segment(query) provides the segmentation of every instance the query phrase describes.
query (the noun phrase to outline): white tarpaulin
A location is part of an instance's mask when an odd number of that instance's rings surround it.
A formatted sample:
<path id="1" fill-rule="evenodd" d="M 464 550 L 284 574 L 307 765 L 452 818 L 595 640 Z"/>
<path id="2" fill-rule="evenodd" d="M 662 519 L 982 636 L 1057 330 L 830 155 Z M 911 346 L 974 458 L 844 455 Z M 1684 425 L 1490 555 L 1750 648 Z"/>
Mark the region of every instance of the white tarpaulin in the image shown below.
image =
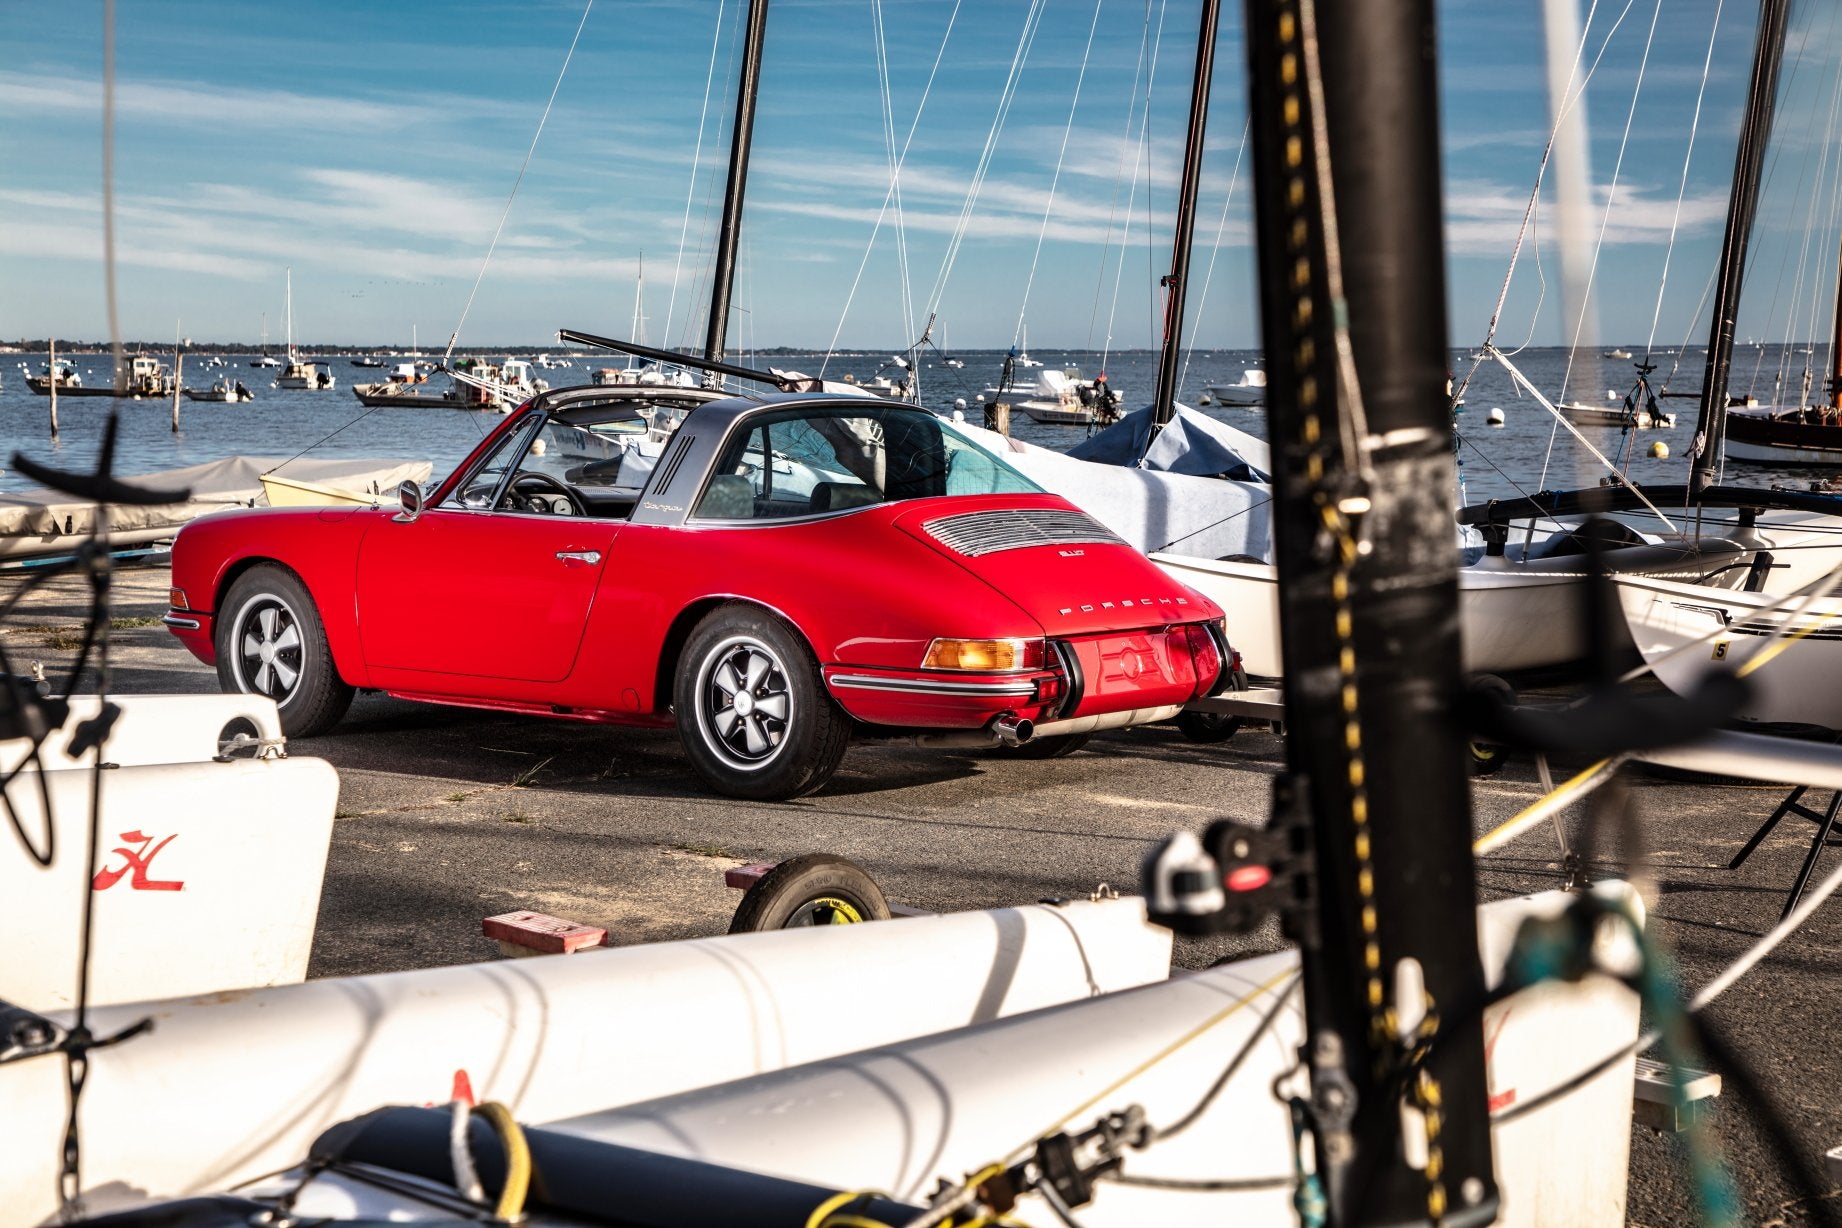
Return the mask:
<path id="1" fill-rule="evenodd" d="M 1238 556 L 1267 559 L 1271 550 L 1270 488 L 1266 485 L 1080 460 L 967 424 L 960 427 L 1045 489 L 1062 496 L 1143 552 L 1159 551 L 1212 560 Z"/>

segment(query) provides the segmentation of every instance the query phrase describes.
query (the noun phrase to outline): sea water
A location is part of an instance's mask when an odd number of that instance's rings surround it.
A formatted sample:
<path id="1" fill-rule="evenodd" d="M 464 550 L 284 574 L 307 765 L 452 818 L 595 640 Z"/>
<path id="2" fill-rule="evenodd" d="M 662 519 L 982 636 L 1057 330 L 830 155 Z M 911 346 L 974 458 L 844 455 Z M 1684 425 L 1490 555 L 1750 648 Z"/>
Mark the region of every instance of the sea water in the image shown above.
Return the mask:
<path id="1" fill-rule="evenodd" d="M 14 451 L 62 468 L 93 467 L 108 412 L 117 405 L 121 415 L 116 464 L 119 474 L 143 474 L 241 454 L 260 456 L 429 460 L 437 478 L 449 472 L 501 419 L 497 413 L 395 406 L 367 411 L 351 393 L 351 384 L 379 380 L 383 370 L 350 366 L 349 356 L 327 359 L 338 386 L 325 392 L 274 388 L 275 368 L 250 368 L 248 354 L 227 355 L 225 367 L 206 367 L 207 353 L 186 354 L 185 384 L 203 388 L 226 374 L 253 390 L 255 402 L 231 405 L 180 400 L 180 431 L 172 432 L 170 398 L 118 402 L 97 398 L 59 398 L 60 437 L 49 438 L 48 399 L 29 392 L 19 363 L 38 373 L 45 354 L 10 354 L 0 366 L 0 471 L 0 494 L 32 485 L 10 469 Z M 1465 350 L 1449 356 L 1453 376 L 1466 390 L 1454 437 L 1468 502 L 1595 484 L 1609 471 L 1495 362 L 1474 363 Z M 1641 484 L 1684 483 L 1698 403 L 1691 397 L 1663 399 L 1659 407 L 1678 416 L 1676 428 L 1625 434 L 1614 428 L 1580 428 L 1592 445 Z M 1593 405 L 1616 406 L 1635 380 L 1632 361 L 1578 354 L 1558 349 L 1526 349 L 1512 360 L 1552 400 L 1568 399 Z M 978 395 L 999 378 L 1004 355 L 994 351 L 963 351 L 964 368 L 944 367 L 938 355 L 922 358 L 919 372 L 924 404 L 947 412 L 964 399 L 968 421 L 982 422 Z M 1796 401 L 1805 363 L 1825 360 L 1795 347 L 1742 347 L 1736 355 L 1730 389 L 1772 405 L 1780 378 Z M 1159 356 L 1150 350 L 1105 355 L 1044 349 L 1034 356 L 1048 364 L 1077 366 L 1089 379 L 1104 369 L 1127 410 L 1149 401 Z M 1179 398 L 1196 407 L 1207 385 L 1236 382 L 1262 355 L 1250 350 L 1197 350 L 1183 362 Z M 1699 388 L 1705 356 L 1698 347 L 1654 355 L 1654 385 L 1691 393 Z M 1064 451 L 1087 437 L 1087 428 L 1037 424 L 1016 412 L 1011 427 L 1017 438 Z M 888 362 L 888 354 L 834 355 L 825 367 L 826 378 L 869 380 Z M 1823 472 L 1729 465 L 1728 481 L 1804 485 Z M 594 368 L 620 364 L 612 357 L 577 357 L 571 367 L 537 371 L 557 387 L 587 382 Z M 1210 406 L 1202 412 L 1257 436 L 1266 434 L 1263 409 Z M 108 355 L 72 356 L 86 386 L 106 385 L 111 367 Z M 775 366 L 818 374 L 822 358 L 775 355 L 770 359 L 737 358 L 742 365 Z M 1649 457 L 1654 442 L 1667 444 L 1668 458 Z M 1503 410 L 1504 426 L 1487 425 L 1492 408 Z M 1033 384 L 1034 371 L 1018 370 L 1016 383 Z M 439 373 L 430 380 L 431 392 L 446 386 Z"/>

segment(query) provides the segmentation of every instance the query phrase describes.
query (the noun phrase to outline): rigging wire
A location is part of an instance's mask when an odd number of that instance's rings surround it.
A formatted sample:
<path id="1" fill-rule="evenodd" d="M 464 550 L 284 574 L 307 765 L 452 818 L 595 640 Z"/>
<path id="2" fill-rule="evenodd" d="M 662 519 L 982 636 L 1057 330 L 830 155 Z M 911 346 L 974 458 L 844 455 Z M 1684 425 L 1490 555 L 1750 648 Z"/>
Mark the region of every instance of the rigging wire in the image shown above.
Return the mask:
<path id="1" fill-rule="evenodd" d="M 822 379 L 834 354 L 879 233 L 894 197 L 895 183 L 893 178 L 884 198 L 845 300 L 839 319 L 820 365 L 818 375 Z M 963 0 L 955 0 L 913 119 L 904 140 L 901 156 L 896 163 L 897 170 L 904 166 L 908 153 L 931 94 L 931 90 L 947 49 Z"/>
<path id="2" fill-rule="evenodd" d="M 1044 209 L 1043 217 L 1029 269 L 1016 327 L 1013 334 L 1013 344 L 1017 344 L 1023 328 L 1044 242 L 1053 211 L 1060 179 L 1091 55 L 1102 7 L 1103 0 L 1096 0 L 1081 63 L 1077 75 L 1061 142 Z"/>
<path id="3" fill-rule="evenodd" d="M 1203 282 L 1195 309 L 1195 317 L 1203 317 L 1214 270 L 1221 248 L 1226 223 L 1240 177 L 1241 168 L 1251 129 L 1250 117 L 1244 124 L 1234 166 L 1230 177 Z M 1198 345 L 1193 333 L 1190 343 L 1186 348 L 1178 382 L 1180 387 L 1186 382 L 1190 362 Z"/>
<path id="4" fill-rule="evenodd" d="M 1664 255 L 1652 322 L 1646 342 L 1644 363 L 1650 363 L 1660 322 L 1660 315 L 1666 292 L 1674 249 L 1677 240 L 1689 173 L 1696 144 L 1702 111 L 1725 0 L 1717 0 L 1701 77 L 1698 87 L 1669 235 Z"/>
<path id="5" fill-rule="evenodd" d="M 1114 338 L 1118 306 L 1124 282 L 1124 266 L 1131 247 L 1130 236 L 1135 216 L 1137 192 L 1141 176 L 1141 167 L 1148 164 L 1149 156 L 1147 151 L 1150 129 L 1150 112 L 1161 48 L 1161 43 L 1168 3 L 1160 0 L 1157 20 L 1152 37 L 1143 97 L 1143 106 L 1139 113 L 1139 125 L 1125 212 L 1113 284 L 1113 291 L 1101 360 L 1103 367 L 1110 359 L 1111 343 Z M 1148 264 L 1148 276 L 1154 275 Z M 1151 222 L 1147 215 L 1147 228 Z"/>
<path id="6" fill-rule="evenodd" d="M 697 181 L 701 165 L 701 155 L 708 119 L 718 53 L 721 42 L 727 0 L 719 0 L 713 27 L 699 124 L 683 214 L 666 320 L 660 335 L 666 347 L 672 344 L 672 324 L 678 287 L 682 274 L 692 206 L 696 197 Z"/>
<path id="7" fill-rule="evenodd" d="M 443 358 L 444 365 L 452 355 L 460 330 L 464 325 L 489 265 L 516 197 L 541 136 L 592 8 L 594 0 L 586 0 L 583 11 L 535 131 L 528 147 L 476 278 L 456 325 L 450 336 Z"/>
<path id="8" fill-rule="evenodd" d="M 1100 348 L 1094 346 L 1094 331 L 1098 318 L 1098 309 L 1106 278 L 1106 269 L 1111 251 L 1114 232 L 1118 222 L 1119 189 L 1125 174 L 1127 154 L 1131 147 L 1131 132 L 1137 111 L 1138 89 L 1146 69 L 1146 56 L 1151 26 L 1151 0 L 1145 0 L 1145 10 L 1141 25 L 1141 34 L 1133 78 L 1128 91 L 1128 111 L 1121 137 L 1112 188 L 1106 234 L 1101 249 L 1085 349 L 1091 352 L 1110 348 L 1110 333 Z"/>
<path id="9" fill-rule="evenodd" d="M 895 212 L 896 250 L 899 280 L 899 302 L 904 336 L 912 337 L 916 334 L 909 259 L 901 192 L 900 170 L 895 139 L 893 94 L 888 59 L 882 0 L 872 0 L 871 10 L 881 110 L 881 124 L 890 174 L 890 188 Z M 909 371 L 905 380 L 918 394 L 918 367 Z"/>
<path id="10" fill-rule="evenodd" d="M 713 176 L 705 179 L 701 206 L 698 211 L 699 231 L 693 250 L 708 251 L 711 230 L 721 215 L 720 198 L 726 190 L 726 176 Z M 743 52 L 748 11 L 738 3 L 734 19 L 735 32 L 731 39 L 724 61 L 723 80 L 737 80 L 736 59 Z M 709 301 L 716 273 L 714 259 L 698 261 L 691 280 L 689 297 L 692 302 Z M 700 343 L 695 335 L 696 321 L 695 313 L 687 311 L 677 343 L 680 348 L 693 349 Z M 713 137 L 719 145 L 726 135 L 734 136 L 731 130 L 732 108 L 723 108 L 718 114 Z M 668 348 L 672 344 L 669 332 L 663 335 Z M 692 190 L 697 181 L 693 175 Z"/>
<path id="11" fill-rule="evenodd" d="M 1619 184 L 1651 51 L 1659 22 L 1663 0 L 1656 0 L 1650 25 L 1633 84 L 1631 100 L 1612 174 L 1584 290 L 1583 301 L 1589 301 L 1592 295 Z M 1583 310 L 1576 321 L 1561 385 L 1561 398 L 1565 399 L 1574 364 L 1581 344 L 1581 335 L 1588 313 Z"/>

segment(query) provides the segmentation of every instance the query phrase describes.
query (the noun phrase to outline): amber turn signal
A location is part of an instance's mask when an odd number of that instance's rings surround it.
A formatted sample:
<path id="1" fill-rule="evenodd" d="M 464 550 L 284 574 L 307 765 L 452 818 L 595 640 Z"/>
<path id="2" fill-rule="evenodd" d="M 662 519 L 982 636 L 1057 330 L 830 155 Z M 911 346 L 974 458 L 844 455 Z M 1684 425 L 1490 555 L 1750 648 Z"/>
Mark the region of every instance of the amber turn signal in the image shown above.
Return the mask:
<path id="1" fill-rule="evenodd" d="M 923 668 L 977 671 L 1005 671 L 1040 667 L 1043 660 L 1042 640 L 1008 639 L 988 640 L 937 638 L 930 644 L 923 661 Z"/>
<path id="2" fill-rule="evenodd" d="M 173 586 L 169 591 L 169 605 L 171 609 L 185 610 L 189 608 L 184 590 Z"/>

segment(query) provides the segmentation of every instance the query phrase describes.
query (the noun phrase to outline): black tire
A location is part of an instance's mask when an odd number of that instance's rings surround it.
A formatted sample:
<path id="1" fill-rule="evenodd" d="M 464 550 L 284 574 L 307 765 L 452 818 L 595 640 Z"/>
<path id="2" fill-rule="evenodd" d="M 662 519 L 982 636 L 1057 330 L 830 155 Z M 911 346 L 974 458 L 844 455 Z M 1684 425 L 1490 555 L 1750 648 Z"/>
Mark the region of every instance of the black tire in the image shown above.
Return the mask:
<path id="1" fill-rule="evenodd" d="M 1089 740 L 1092 735 L 1084 733 L 1036 737 L 1016 746 L 999 746 L 992 749 L 993 754 L 1002 758 L 1029 760 L 1051 760 L 1068 756 L 1081 749 Z"/>
<path id="2" fill-rule="evenodd" d="M 1242 725 L 1242 717 L 1223 714 L 1185 710 L 1177 716 L 1175 722 L 1179 730 L 1185 738 L 1193 742 L 1207 744 L 1221 743 L 1232 739 Z"/>
<path id="3" fill-rule="evenodd" d="M 680 660 L 674 687 L 675 710 L 680 737 L 699 777 L 716 792 L 736 798 L 772 801 L 793 799 L 821 788 L 836 771 L 848 744 L 851 723 L 826 691 L 816 660 L 800 636 L 778 617 L 751 605 L 729 604 L 712 611 L 693 629 Z"/>
<path id="4" fill-rule="evenodd" d="M 808 854 L 781 862 L 746 892 L 733 917 L 728 932 L 733 934 L 817 925 L 844 924 L 888 919 L 893 915 L 883 895 L 869 874 L 850 860 L 827 854 Z"/>
<path id="5" fill-rule="evenodd" d="M 219 682 L 225 692 L 265 695 L 277 702 L 283 733 L 289 737 L 309 737 L 332 728 L 347 711 L 355 691 L 338 676 L 315 603 L 297 576 L 277 564 L 261 564 L 239 576 L 220 603 L 214 634 Z"/>
<path id="6" fill-rule="evenodd" d="M 1507 746 L 1472 737 L 1467 743 L 1470 774 L 1475 777 L 1494 776 L 1510 761 L 1511 751 Z M 1515 690 L 1506 680 L 1491 674 L 1480 674 L 1469 678 L 1467 685 L 1473 693 L 1490 693 L 1500 695 L 1505 703 L 1514 704 L 1517 698 Z"/>

